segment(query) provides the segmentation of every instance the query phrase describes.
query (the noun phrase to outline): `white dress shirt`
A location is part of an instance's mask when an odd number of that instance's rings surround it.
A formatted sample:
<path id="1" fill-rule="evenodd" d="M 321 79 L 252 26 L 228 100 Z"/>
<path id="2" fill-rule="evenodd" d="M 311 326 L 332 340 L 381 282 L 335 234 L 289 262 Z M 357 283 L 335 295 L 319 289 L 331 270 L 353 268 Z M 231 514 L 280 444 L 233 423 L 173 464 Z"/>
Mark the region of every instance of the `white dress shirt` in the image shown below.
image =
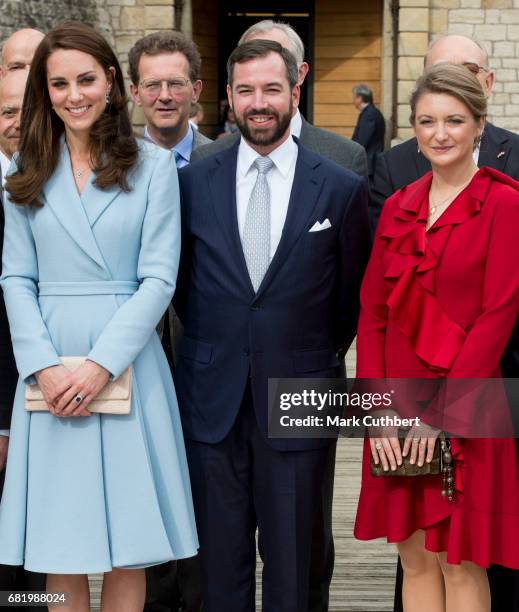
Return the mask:
<path id="1" fill-rule="evenodd" d="M 296 109 L 296 114 L 292 117 L 290 127 L 291 134 L 299 139 L 300 137 L 302 126 L 302 118 L 299 109 Z"/>
<path id="2" fill-rule="evenodd" d="M 2 181 L 2 187 L 6 186 L 5 185 L 6 175 L 8 170 L 10 166 L 11 161 L 0 149 L 0 162 Z"/>
<path id="3" fill-rule="evenodd" d="M 290 135 L 283 143 L 268 155 L 274 165 L 267 175 L 270 192 L 270 258 L 272 259 L 278 247 L 286 218 L 293 181 L 298 153 L 298 147 Z M 254 161 L 261 156 L 241 137 L 238 153 L 236 180 L 236 191 L 237 215 L 240 238 L 242 240 L 247 208 L 249 201 L 258 173 L 257 169 L 253 165 Z"/>

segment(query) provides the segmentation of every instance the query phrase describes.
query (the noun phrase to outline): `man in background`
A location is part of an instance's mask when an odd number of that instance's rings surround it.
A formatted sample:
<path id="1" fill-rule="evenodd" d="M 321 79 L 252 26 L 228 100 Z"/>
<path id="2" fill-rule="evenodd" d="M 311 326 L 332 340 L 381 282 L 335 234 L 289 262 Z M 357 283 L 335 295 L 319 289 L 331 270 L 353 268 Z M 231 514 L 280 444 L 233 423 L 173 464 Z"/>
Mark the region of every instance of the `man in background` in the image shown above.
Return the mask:
<path id="1" fill-rule="evenodd" d="M 173 31 L 161 31 L 148 35 L 136 42 L 129 53 L 129 73 L 131 80 L 130 91 L 135 104 L 142 109 L 146 121 L 144 136 L 159 146 L 173 151 L 178 169 L 190 163 L 192 151 L 211 141 L 190 125 L 189 121 L 192 105 L 197 103 L 202 89 L 202 82 L 200 78 L 201 58 L 196 44 L 182 33 Z"/>
<path id="2" fill-rule="evenodd" d="M 431 169 L 430 163 L 418 150 L 416 138 L 412 138 L 377 157 L 374 176 L 371 186 L 371 224 L 376 225 L 385 200 L 398 189 L 415 181 Z M 434 40 L 430 45 L 425 58 L 425 68 L 443 62 L 461 64 L 476 75 L 487 95 L 491 95 L 494 83 L 494 74 L 488 64 L 488 56 L 485 49 L 475 41 L 467 37 L 458 35 L 447 35 Z M 478 166 L 490 166 L 519 181 L 519 135 L 498 127 L 486 121 L 480 145 L 474 150 L 474 158 Z M 519 571 L 493 566 L 488 570 L 492 599 L 492 612 L 519 612 Z M 519 326 L 516 324 L 512 337 L 501 361 L 503 377 L 519 378 Z M 395 603 L 395 611 L 400 612 L 402 608 L 401 597 L 401 576 L 398 576 Z"/>
<path id="3" fill-rule="evenodd" d="M 13 33 L 4 43 L 2 47 L 2 60 L 0 68 L 0 78 L 11 72 L 19 70 L 28 70 L 32 61 L 36 48 L 44 37 L 43 33 L 34 29 L 22 29 Z"/>
<path id="4" fill-rule="evenodd" d="M 370 178 L 373 175 L 375 158 L 378 153 L 382 153 L 384 149 L 385 123 L 383 115 L 376 107 L 373 102 L 373 93 L 370 88 L 363 84 L 353 87 L 353 103 L 355 107 L 359 112 L 357 123 L 351 140 L 359 143 L 365 148 L 368 160 L 368 170 Z"/>
<path id="5" fill-rule="evenodd" d="M 138 40 L 129 52 L 129 75 L 131 79 L 130 89 L 133 100 L 143 111 L 146 123 L 143 136 L 161 147 L 173 151 L 178 169 L 189 164 L 194 150 L 211 142 L 190 123 L 192 108 L 197 104 L 203 86 L 200 78 L 201 58 L 196 44 L 182 33 L 173 31 L 160 31 L 148 35 Z M 201 608 L 198 561 L 197 557 L 147 568 L 147 585 L 146 612 L 198 612 Z M 171 367 L 174 361 L 175 345 L 182 332 L 181 325 L 171 305 L 164 320 L 162 342 Z"/>

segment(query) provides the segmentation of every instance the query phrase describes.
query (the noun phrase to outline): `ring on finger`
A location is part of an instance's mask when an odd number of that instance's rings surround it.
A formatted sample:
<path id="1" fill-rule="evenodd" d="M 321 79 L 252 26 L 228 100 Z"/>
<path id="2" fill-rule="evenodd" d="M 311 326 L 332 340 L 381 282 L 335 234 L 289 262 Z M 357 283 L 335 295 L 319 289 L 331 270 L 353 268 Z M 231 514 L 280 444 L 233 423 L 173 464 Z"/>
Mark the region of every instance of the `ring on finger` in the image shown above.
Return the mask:
<path id="1" fill-rule="evenodd" d="M 378 442 L 375 445 L 376 450 L 380 451 L 383 447 L 382 443 Z"/>
<path id="2" fill-rule="evenodd" d="M 78 405 L 83 401 L 83 397 L 79 394 L 77 394 L 74 398 L 76 405 Z"/>

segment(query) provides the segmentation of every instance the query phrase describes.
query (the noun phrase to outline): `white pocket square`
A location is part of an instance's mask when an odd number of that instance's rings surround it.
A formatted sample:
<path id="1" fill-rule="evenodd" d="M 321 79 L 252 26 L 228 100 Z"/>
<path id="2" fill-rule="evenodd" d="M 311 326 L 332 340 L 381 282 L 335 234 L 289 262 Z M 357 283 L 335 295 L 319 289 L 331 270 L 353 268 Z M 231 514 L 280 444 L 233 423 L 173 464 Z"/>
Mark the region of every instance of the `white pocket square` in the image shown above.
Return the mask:
<path id="1" fill-rule="evenodd" d="M 316 221 L 314 225 L 310 228 L 309 232 L 316 232 L 321 231 L 327 229 L 331 227 L 331 223 L 327 217 L 321 224 L 319 221 Z"/>

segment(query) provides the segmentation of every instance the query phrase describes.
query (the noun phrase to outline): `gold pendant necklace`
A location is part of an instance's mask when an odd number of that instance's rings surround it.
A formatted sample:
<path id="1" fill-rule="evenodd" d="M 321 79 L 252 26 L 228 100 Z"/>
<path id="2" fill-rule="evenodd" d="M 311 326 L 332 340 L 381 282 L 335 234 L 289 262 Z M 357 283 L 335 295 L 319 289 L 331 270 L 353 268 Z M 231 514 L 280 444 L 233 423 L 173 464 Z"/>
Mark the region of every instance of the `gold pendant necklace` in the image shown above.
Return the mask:
<path id="1" fill-rule="evenodd" d="M 472 175 L 469 180 L 468 180 L 452 195 L 450 195 L 437 204 L 432 204 L 430 193 L 429 194 L 429 215 L 430 217 L 434 216 L 437 210 L 441 208 L 448 203 L 452 202 L 471 181 L 474 175 Z"/>

